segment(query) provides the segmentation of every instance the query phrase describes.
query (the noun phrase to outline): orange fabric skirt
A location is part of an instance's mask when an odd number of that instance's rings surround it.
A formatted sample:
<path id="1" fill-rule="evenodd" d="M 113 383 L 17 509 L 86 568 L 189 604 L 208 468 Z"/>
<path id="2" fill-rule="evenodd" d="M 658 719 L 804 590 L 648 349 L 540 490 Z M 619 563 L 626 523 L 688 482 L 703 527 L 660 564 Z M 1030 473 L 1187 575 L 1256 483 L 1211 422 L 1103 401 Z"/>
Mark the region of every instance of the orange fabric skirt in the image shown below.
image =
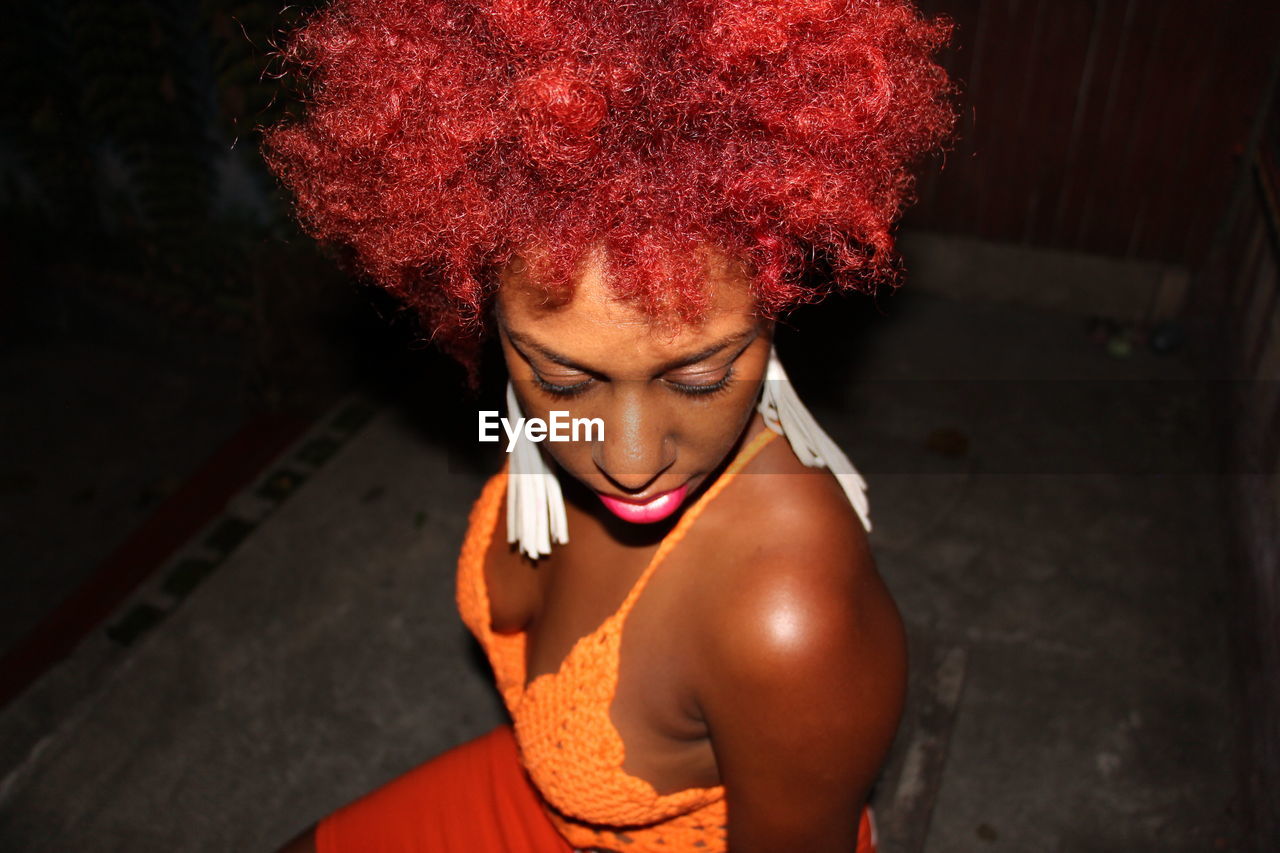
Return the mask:
<path id="1" fill-rule="evenodd" d="M 505 724 L 483 736 L 456 747 L 374 791 L 320 821 L 315 834 L 317 853 L 529 853 L 572 853 L 572 849 L 550 822 L 538 794 L 520 764 L 512 729 Z"/>
<path id="2" fill-rule="evenodd" d="M 316 853 L 574 853 L 549 820 L 540 797 L 520 763 L 512 727 L 503 725 L 483 736 L 456 747 L 320 820 L 315 833 Z M 876 853 L 875 832 L 870 810 L 863 809 L 856 853 Z"/>

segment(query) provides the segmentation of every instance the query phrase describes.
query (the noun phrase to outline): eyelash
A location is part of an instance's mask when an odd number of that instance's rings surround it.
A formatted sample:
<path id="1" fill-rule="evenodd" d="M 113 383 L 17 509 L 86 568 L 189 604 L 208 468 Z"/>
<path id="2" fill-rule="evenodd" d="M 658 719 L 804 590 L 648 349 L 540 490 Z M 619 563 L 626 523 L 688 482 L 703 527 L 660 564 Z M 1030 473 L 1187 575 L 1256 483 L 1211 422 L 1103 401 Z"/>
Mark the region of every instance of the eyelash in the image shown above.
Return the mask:
<path id="1" fill-rule="evenodd" d="M 714 383 L 705 385 L 690 385 L 667 381 L 669 385 L 679 392 L 688 396 L 697 396 L 701 397 L 714 395 L 727 389 L 734 376 L 734 368 L 730 366 L 723 377 Z"/>
<path id="2" fill-rule="evenodd" d="M 558 385 L 547 381 L 535 372 L 533 376 L 535 382 L 540 389 L 554 396 L 565 398 L 570 398 L 576 396 L 586 390 L 594 380 L 590 379 L 571 385 Z"/>
<path id="3" fill-rule="evenodd" d="M 715 383 L 704 385 L 690 385 L 667 380 L 668 385 L 679 393 L 693 397 L 702 397 L 714 395 L 727 389 L 734 376 L 734 368 L 730 366 L 723 377 Z M 560 385 L 548 382 L 535 372 L 533 376 L 536 385 L 542 390 L 554 396 L 566 399 L 574 397 L 586 391 L 595 380 L 590 379 L 571 385 Z"/>

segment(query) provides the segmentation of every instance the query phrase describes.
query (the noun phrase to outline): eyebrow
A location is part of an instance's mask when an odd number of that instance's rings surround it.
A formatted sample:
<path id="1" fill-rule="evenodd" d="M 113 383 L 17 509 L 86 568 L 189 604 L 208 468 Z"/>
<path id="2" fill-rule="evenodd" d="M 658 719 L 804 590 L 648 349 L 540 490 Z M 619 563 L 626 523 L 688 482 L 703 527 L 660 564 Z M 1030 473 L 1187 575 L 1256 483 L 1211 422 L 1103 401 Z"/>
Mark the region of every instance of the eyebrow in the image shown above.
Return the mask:
<path id="1" fill-rule="evenodd" d="M 663 365 L 655 375 L 661 374 L 702 361 L 719 353 L 736 343 L 743 342 L 742 350 L 759 335 L 759 327 L 755 326 L 751 329 L 731 335 L 699 351 L 678 357 Z M 599 376 L 605 375 L 605 371 L 593 369 L 577 362 L 571 358 L 561 354 L 528 336 L 506 329 L 505 333 L 524 357 L 523 347 L 528 347 L 554 363 L 579 371 Z"/>

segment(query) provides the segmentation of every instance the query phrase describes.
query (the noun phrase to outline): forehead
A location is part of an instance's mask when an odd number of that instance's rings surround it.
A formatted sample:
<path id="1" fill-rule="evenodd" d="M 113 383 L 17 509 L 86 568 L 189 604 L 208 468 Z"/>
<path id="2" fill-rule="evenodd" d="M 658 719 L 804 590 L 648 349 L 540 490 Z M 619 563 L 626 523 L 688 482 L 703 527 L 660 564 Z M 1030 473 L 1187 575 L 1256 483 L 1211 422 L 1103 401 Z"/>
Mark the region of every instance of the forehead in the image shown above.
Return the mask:
<path id="1" fill-rule="evenodd" d="M 600 363 L 602 356 L 614 362 L 635 358 L 663 359 L 749 328 L 758 322 L 748 276 L 740 265 L 715 255 L 709 259 L 707 280 L 708 296 L 707 309 L 697 322 L 680 322 L 669 317 L 653 317 L 641 307 L 619 297 L 608 283 L 603 260 L 597 255 L 591 255 L 574 278 L 572 296 L 567 302 L 549 299 L 546 290 L 539 286 L 523 263 L 517 261 L 502 272 L 497 297 L 500 323 L 506 328 L 566 354 Z"/>

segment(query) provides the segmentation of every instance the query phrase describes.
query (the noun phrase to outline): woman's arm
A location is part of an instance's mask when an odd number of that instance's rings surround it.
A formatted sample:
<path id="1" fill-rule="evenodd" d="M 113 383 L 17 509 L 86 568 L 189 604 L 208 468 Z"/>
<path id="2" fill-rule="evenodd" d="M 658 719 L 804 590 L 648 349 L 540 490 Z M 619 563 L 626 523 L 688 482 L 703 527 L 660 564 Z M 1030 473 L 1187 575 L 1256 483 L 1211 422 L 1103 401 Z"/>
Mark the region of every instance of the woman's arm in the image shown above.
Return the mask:
<path id="1" fill-rule="evenodd" d="M 906 671 L 905 639 L 899 613 L 876 571 L 861 528 L 849 529 L 848 514 L 809 509 L 786 528 L 786 541 L 764 549 L 732 570 L 733 584 L 726 588 L 705 627 L 698 693 L 727 797 L 729 848 L 732 853 L 789 853 L 793 851 L 847 853 L 854 849 L 861 808 L 891 744 L 902 712 Z"/>

